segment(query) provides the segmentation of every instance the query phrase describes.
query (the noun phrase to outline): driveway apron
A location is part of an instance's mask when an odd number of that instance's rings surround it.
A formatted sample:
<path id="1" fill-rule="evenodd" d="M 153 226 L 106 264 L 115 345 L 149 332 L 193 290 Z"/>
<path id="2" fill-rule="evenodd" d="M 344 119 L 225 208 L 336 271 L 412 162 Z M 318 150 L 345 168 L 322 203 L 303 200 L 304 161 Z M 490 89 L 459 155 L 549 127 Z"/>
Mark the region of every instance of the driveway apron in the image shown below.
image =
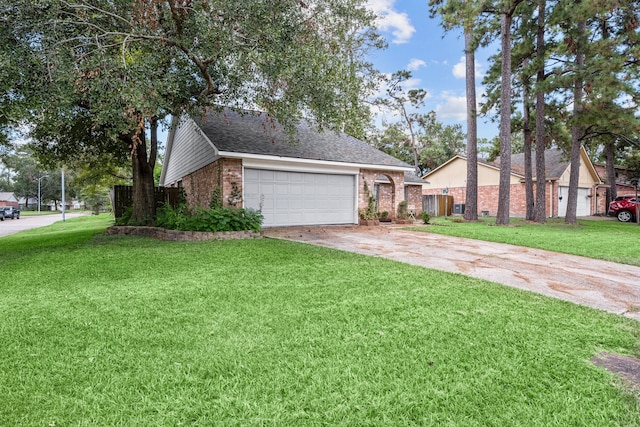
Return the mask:
<path id="1" fill-rule="evenodd" d="M 394 225 L 373 227 L 350 226 L 294 227 L 270 228 L 263 231 L 265 237 L 296 241 L 374 256 L 382 257 L 429 268 L 462 274 L 534 292 L 640 320 L 640 267 L 632 266 L 542 250 L 497 243 L 404 230 Z"/>

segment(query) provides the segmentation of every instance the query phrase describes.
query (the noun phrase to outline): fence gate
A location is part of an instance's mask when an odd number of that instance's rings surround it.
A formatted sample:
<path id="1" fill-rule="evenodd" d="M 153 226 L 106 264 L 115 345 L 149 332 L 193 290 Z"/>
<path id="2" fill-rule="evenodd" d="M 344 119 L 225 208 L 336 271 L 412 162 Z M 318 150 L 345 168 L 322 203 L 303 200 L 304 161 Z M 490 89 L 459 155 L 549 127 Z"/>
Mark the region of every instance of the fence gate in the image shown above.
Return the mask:
<path id="1" fill-rule="evenodd" d="M 423 211 L 428 212 L 432 216 L 447 216 L 452 215 L 453 209 L 453 204 L 454 200 L 453 196 L 447 195 L 423 195 L 422 204 Z"/>

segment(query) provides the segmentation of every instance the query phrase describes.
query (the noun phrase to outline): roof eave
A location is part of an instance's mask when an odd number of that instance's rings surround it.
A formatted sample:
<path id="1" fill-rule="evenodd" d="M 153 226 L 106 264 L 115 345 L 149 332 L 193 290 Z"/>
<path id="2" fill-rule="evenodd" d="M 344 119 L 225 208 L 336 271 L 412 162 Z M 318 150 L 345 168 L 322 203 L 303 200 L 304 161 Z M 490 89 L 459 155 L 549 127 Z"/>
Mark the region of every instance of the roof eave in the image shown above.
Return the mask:
<path id="1" fill-rule="evenodd" d="M 280 156 L 233 152 L 219 151 L 218 154 L 221 157 L 243 159 L 273 161 L 302 163 L 316 165 L 338 166 L 362 169 L 369 169 L 390 171 L 407 172 L 413 171 L 414 167 L 407 167 L 386 165 L 370 164 L 362 164 L 356 163 L 309 159 Z"/>

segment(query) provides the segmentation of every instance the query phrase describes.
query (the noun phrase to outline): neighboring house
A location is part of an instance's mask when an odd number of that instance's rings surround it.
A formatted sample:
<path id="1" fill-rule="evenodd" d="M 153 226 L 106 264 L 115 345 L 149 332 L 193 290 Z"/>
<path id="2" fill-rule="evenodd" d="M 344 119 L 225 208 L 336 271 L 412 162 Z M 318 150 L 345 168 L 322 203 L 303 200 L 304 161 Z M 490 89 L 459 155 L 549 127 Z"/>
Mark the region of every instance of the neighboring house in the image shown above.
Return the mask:
<path id="1" fill-rule="evenodd" d="M 26 210 L 26 209 L 34 206 L 37 207 L 37 198 L 35 197 L 29 197 L 27 200 L 25 197 L 21 197 L 18 202 L 19 204 L 20 209 Z"/>
<path id="2" fill-rule="evenodd" d="M 546 193 L 547 197 L 547 217 L 564 217 L 566 213 L 569 182 L 570 164 L 566 156 L 558 149 L 545 150 Z M 454 204 L 464 204 L 466 193 L 466 172 L 467 158 L 459 155 L 425 175 L 423 179 L 428 181 L 423 190 L 425 195 L 440 194 L 446 189 L 449 195 L 454 197 Z M 604 199 L 605 189 L 596 171 L 585 150 L 581 148 L 579 179 L 577 205 L 577 216 L 586 216 L 605 213 L 599 205 L 598 199 Z M 478 160 L 478 210 L 480 214 L 496 215 L 498 206 L 500 164 L 499 160 L 492 162 Z M 514 154 L 511 160 L 510 189 L 510 216 L 525 216 L 526 212 L 525 193 L 524 154 Z M 535 152 L 533 169 L 534 183 L 534 196 L 537 183 L 535 177 Z"/>
<path id="3" fill-rule="evenodd" d="M 635 194 L 636 190 L 636 185 L 630 178 L 628 175 L 628 171 L 625 167 L 615 166 L 614 168 L 616 179 L 615 183 L 616 187 L 616 193 L 618 196 L 630 194 Z M 594 167 L 605 184 L 609 184 L 606 180 L 606 165 L 602 164 L 594 164 Z M 599 210 L 604 212 L 606 201 L 603 197 L 599 202 Z"/>
<path id="4" fill-rule="evenodd" d="M 78 200 L 65 200 L 65 210 L 76 209 L 84 209 L 83 203 Z M 55 211 L 62 210 L 62 205 L 60 201 L 50 201 L 46 204 L 41 205 L 46 206 L 46 210 L 51 211 Z"/>
<path id="5" fill-rule="evenodd" d="M 0 206 L 11 206 L 17 208 L 19 208 L 18 198 L 16 197 L 14 193 L 10 192 L 0 192 Z"/>
<path id="6" fill-rule="evenodd" d="M 386 210 L 395 218 L 399 203 L 405 200 L 411 209 L 420 210 L 423 183 L 413 172 L 413 167 L 378 150 L 363 142 L 343 133 L 320 132 L 304 120 L 297 125 L 293 141 L 280 125 L 272 121 L 263 113 L 246 111 L 241 114 L 225 108 L 224 112 L 209 111 L 205 116 L 174 120 L 168 138 L 160 185 L 182 187 L 185 193 L 188 205 L 208 207 L 214 193 L 221 193 L 223 205 L 261 209 L 264 216 L 264 226 L 317 225 L 326 224 L 358 224 L 360 211 L 367 208 L 369 195 L 377 197 L 378 211 Z"/>

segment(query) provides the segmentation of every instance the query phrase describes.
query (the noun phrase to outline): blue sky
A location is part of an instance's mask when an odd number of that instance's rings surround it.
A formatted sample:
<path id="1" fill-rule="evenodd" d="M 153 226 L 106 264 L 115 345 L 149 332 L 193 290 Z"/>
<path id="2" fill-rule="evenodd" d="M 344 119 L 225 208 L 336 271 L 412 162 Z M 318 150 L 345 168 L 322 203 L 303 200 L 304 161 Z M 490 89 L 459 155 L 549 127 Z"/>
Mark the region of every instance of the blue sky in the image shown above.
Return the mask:
<path id="1" fill-rule="evenodd" d="M 379 16 L 378 29 L 388 42 L 388 49 L 373 53 L 371 60 L 378 70 L 389 74 L 399 70 L 411 70 L 413 78 L 405 88 L 419 88 L 427 90 L 427 98 L 421 112 L 436 111 L 437 119 L 446 124 L 461 124 L 466 133 L 466 114 L 464 42 L 460 31 L 444 33 L 438 18 L 430 19 L 428 9 L 428 0 L 368 0 L 369 7 Z M 481 101 L 483 92 L 481 80 L 487 68 L 487 57 L 494 53 L 484 49 L 476 53 L 477 100 Z M 493 138 L 499 134 L 498 125 L 479 118 L 478 125 L 478 137 Z M 395 121 L 391 115 L 385 113 L 385 119 Z"/>

